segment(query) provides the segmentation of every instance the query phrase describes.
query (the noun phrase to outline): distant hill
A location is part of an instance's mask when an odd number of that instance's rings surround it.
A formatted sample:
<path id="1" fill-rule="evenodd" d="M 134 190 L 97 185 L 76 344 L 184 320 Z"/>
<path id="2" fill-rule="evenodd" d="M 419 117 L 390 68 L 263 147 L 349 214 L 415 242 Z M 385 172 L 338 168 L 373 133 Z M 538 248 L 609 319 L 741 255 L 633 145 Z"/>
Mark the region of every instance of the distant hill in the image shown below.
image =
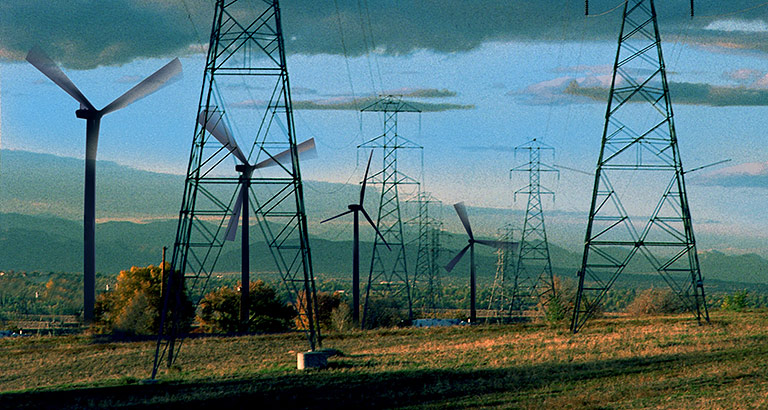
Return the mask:
<path id="1" fill-rule="evenodd" d="M 0 162 L 0 269 L 78 272 L 82 270 L 82 192 L 83 160 L 46 154 L 2 150 Z M 109 221 L 97 224 L 97 271 L 105 273 L 116 273 L 131 266 L 159 263 L 162 246 L 173 247 L 184 178 L 178 175 L 163 174 L 137 170 L 111 162 L 99 161 L 97 175 L 97 218 Z M 319 277 L 345 276 L 350 270 L 351 234 L 351 219 L 340 218 L 332 223 L 320 225 L 319 221 L 346 209 L 346 205 L 357 197 L 359 186 L 305 180 L 305 192 L 315 271 Z M 715 251 L 700 252 L 702 271 L 706 279 L 754 283 L 768 283 L 768 260 L 756 254 L 730 255 Z M 562 221 L 577 219 L 554 211 L 548 218 L 548 232 L 560 233 L 550 236 L 550 248 L 555 274 L 574 278 L 581 261 L 582 224 Z M 476 236 L 492 237 L 499 225 L 522 220 L 522 212 L 506 209 L 468 207 Z M 449 232 L 443 238 L 444 254 L 442 263 L 447 263 L 456 251 L 466 245 L 466 237 L 451 205 L 431 209 L 432 215 L 441 215 Z M 492 281 L 496 270 L 493 249 L 478 246 L 478 273 L 480 281 Z M 239 245 L 235 243 L 225 249 L 216 270 L 233 272 L 239 270 Z M 273 263 L 261 243 L 254 238 L 252 256 L 254 266 L 273 271 Z M 367 270 L 373 232 L 365 227 L 362 232 L 363 271 Z M 458 279 L 466 276 L 467 262 L 462 262 L 450 276 Z M 416 243 L 407 245 L 410 265 L 415 266 Z M 403 203 L 403 213 L 413 215 L 415 204 Z M 406 237 L 413 238 L 414 225 L 406 224 Z M 376 187 L 372 187 L 367 199 L 376 201 Z"/>

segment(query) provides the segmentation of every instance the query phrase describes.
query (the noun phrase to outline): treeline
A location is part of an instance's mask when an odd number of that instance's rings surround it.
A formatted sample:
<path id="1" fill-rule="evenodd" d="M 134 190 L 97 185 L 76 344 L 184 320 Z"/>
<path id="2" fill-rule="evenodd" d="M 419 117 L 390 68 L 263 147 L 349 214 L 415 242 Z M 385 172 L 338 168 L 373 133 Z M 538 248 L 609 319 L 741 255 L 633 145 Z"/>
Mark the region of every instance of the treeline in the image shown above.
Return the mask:
<path id="1" fill-rule="evenodd" d="M 155 332 L 159 324 L 157 320 L 161 306 L 161 270 L 157 265 L 123 271 L 118 275 L 97 275 L 97 293 L 99 322 L 96 331 L 146 334 Z M 82 315 L 82 275 L 52 272 L 24 272 L 0 271 L 0 327 L 7 327 L 21 316 Z M 240 300 L 236 275 L 212 278 L 201 304 L 196 310 L 192 305 L 199 297 L 190 297 L 185 308 L 186 324 L 200 332 L 231 333 L 239 330 L 238 316 Z M 281 283 L 257 281 L 251 284 L 251 311 L 255 313 L 248 332 L 270 332 L 301 328 L 297 315 Z M 321 302 L 321 321 L 326 328 L 342 329 L 351 327 L 349 282 L 338 280 L 321 280 L 317 284 Z M 603 312 L 654 311 L 654 304 L 672 305 L 666 300 L 665 287 L 651 287 L 654 291 L 648 293 L 647 288 L 627 286 L 613 289 L 608 293 L 603 303 Z M 768 292 L 765 287 L 736 288 L 732 285 L 725 290 L 723 286 L 707 295 L 709 309 L 744 309 L 768 307 Z M 401 323 L 408 317 L 402 313 L 407 304 L 402 300 L 386 300 L 378 297 L 371 303 L 371 325 L 389 326 Z M 469 287 L 460 282 L 452 281 L 442 285 L 438 309 L 452 312 L 454 316 L 470 309 Z M 489 309 L 493 288 L 486 285 L 478 288 L 477 309 Z M 419 285 L 413 291 L 413 306 L 417 316 L 430 309 L 424 309 L 425 288 Z M 535 302 L 528 307 L 536 308 Z"/>

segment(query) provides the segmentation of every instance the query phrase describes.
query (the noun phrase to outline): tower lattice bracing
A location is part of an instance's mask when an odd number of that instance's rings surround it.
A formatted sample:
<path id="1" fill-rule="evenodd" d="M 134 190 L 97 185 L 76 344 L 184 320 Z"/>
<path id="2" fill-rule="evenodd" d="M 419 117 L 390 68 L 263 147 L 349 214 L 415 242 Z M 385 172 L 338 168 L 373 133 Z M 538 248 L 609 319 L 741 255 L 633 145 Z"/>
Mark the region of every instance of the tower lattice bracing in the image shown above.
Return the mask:
<path id="1" fill-rule="evenodd" d="M 248 210 L 264 243 L 258 242 L 251 247 L 253 252 L 271 254 L 274 263 L 269 266 L 258 266 L 260 278 L 281 281 L 298 312 L 311 349 L 319 346 L 320 336 L 315 317 L 315 291 L 299 161 L 279 5 L 278 1 L 248 0 L 218 0 L 215 4 L 215 14 L 204 73 L 196 126 L 190 155 L 171 266 L 183 276 L 183 285 L 194 302 L 201 297 L 225 247 L 232 250 L 234 242 L 225 242 L 226 224 L 239 210 L 236 204 L 242 178 L 248 178 L 247 188 Z M 248 164 L 258 164 L 271 159 L 274 166 L 259 169 L 259 165 L 246 165 L 248 172 L 236 172 L 235 166 L 246 159 Z M 174 355 L 175 329 L 166 338 L 165 348 L 171 361 Z M 210 132 L 226 130 L 233 140 L 224 145 Z M 236 155 L 232 145 L 238 145 L 244 154 Z"/>
<path id="2" fill-rule="evenodd" d="M 519 172 L 524 172 L 528 174 L 528 184 L 514 193 L 515 198 L 518 194 L 527 195 L 528 199 L 514 275 L 514 283 L 512 291 L 511 311 L 521 314 L 540 303 L 544 305 L 555 295 L 554 280 L 544 218 L 544 212 L 542 204 L 542 196 L 550 195 L 554 197 L 554 192 L 541 185 L 541 173 L 558 172 L 554 167 L 542 162 L 542 152 L 550 151 L 554 154 L 554 149 L 538 140 L 534 139 L 515 148 L 516 152 L 528 152 L 528 162 L 512 169 L 510 173 Z"/>
<path id="3" fill-rule="evenodd" d="M 496 270 L 489 299 L 488 309 L 496 320 L 502 320 L 512 312 L 512 304 L 514 292 L 516 285 L 513 272 L 515 252 L 505 248 L 496 248 L 495 254 L 497 258 L 496 265 Z M 497 236 L 499 241 L 511 242 L 514 238 L 514 227 L 510 224 L 508 224 L 498 230 Z"/>
<path id="4" fill-rule="evenodd" d="M 654 4 L 653 0 L 630 0 L 625 3 L 605 121 L 602 143 L 597 166 L 578 287 L 571 327 L 572 332 L 578 332 L 589 318 L 599 307 L 617 278 L 624 272 L 640 273 L 657 272 L 699 321 L 709 320 L 680 156 Z"/>
<path id="5" fill-rule="evenodd" d="M 376 296 L 395 299 L 408 309 L 409 317 L 412 317 L 412 305 L 410 284 L 408 276 L 407 259 L 400 202 L 400 187 L 407 184 L 418 184 L 418 182 L 398 169 L 398 152 L 404 149 L 421 149 L 423 148 L 398 134 L 398 114 L 404 112 L 420 113 L 418 109 L 395 96 L 385 96 L 360 111 L 382 113 L 384 120 L 384 133 L 362 144 L 357 148 L 368 148 L 381 149 L 383 163 L 382 170 L 370 176 L 370 183 L 380 186 L 381 192 L 376 222 L 377 227 L 387 243 L 383 243 L 377 235 L 374 240 L 362 321 L 365 326 L 370 298 Z"/>

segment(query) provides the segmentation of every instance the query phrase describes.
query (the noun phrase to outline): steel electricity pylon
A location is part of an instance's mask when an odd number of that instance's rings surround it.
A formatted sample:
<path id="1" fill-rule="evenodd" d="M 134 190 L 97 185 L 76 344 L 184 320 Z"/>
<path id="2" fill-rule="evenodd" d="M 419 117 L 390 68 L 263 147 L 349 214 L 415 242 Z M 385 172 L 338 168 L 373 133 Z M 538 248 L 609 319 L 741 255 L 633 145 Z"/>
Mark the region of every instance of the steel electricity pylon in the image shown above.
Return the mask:
<path id="1" fill-rule="evenodd" d="M 578 274 L 579 282 L 571 326 L 573 333 L 578 332 L 593 313 L 597 311 L 617 277 L 624 272 L 642 273 L 657 272 L 699 321 L 709 319 L 684 180 L 684 173 L 678 145 L 655 8 L 653 0 L 629 0 L 624 4 L 623 16 L 608 103 L 601 148 L 597 165 L 582 263 Z"/>
<path id="2" fill-rule="evenodd" d="M 516 286 L 515 278 L 513 272 L 515 254 L 504 248 L 498 248 L 495 252 L 497 257 L 496 266 L 496 271 L 489 299 L 488 310 L 496 316 L 492 320 L 500 321 L 511 314 L 513 297 Z M 499 241 L 512 241 L 514 238 L 514 230 L 513 225 L 508 224 L 498 230 L 497 236 Z"/>
<path id="3" fill-rule="evenodd" d="M 358 148 L 380 149 L 382 153 L 383 165 L 381 170 L 371 175 L 370 182 L 381 187 L 381 192 L 376 222 L 376 226 L 392 250 L 385 249 L 384 242 L 375 237 L 366 291 L 362 321 L 364 327 L 367 323 L 370 298 L 375 294 L 388 298 L 394 298 L 406 303 L 410 319 L 412 315 L 412 305 L 410 284 L 408 276 L 407 259 L 400 202 L 400 190 L 403 185 L 420 183 L 398 169 L 398 152 L 404 149 L 420 149 L 424 148 L 398 134 L 398 114 L 406 112 L 411 113 L 420 113 L 421 111 L 398 96 L 386 95 L 360 111 L 363 112 L 383 113 L 384 133 L 362 144 Z"/>
<path id="4" fill-rule="evenodd" d="M 542 162 L 542 152 L 550 151 L 554 157 L 554 148 L 534 138 L 530 141 L 516 147 L 515 152 L 527 152 L 529 161 L 510 170 L 510 174 L 517 172 L 524 172 L 528 174 L 528 184 L 514 193 L 514 201 L 520 193 L 528 197 L 516 266 L 512 293 L 511 310 L 518 311 L 521 315 L 526 310 L 539 304 L 546 305 L 550 299 L 556 295 L 550 255 L 545 225 L 542 195 L 551 195 L 554 199 L 554 192 L 541 185 L 541 173 L 560 172 L 553 167 Z"/>
<path id="5" fill-rule="evenodd" d="M 418 236 L 414 240 L 417 246 L 416 265 L 413 273 L 411 285 L 413 303 L 423 309 L 437 309 L 441 296 L 441 287 L 440 274 L 441 268 L 436 261 L 440 255 L 439 218 L 432 217 L 429 210 L 436 205 L 439 210 L 443 204 L 427 192 L 420 191 L 415 199 L 406 201 L 418 205 L 418 215 L 407 222 L 416 226 L 418 230 Z"/>
<path id="6" fill-rule="evenodd" d="M 238 211 L 249 212 L 266 245 L 254 249 L 273 256 L 274 265 L 259 267 L 264 272 L 269 272 L 282 282 L 299 315 L 299 322 L 306 332 L 310 350 L 320 346 L 320 335 L 316 317 L 316 298 L 299 161 L 300 149 L 297 145 L 280 12 L 278 1 L 248 0 L 217 0 L 204 74 L 171 265 L 172 271 L 167 289 L 185 289 L 194 302 L 202 297 L 234 224 L 236 229 Z M 153 374 L 153 378 L 164 353 L 171 365 L 179 347 L 179 291 L 175 299 L 164 302 L 161 329 Z M 260 168 L 260 162 L 274 166 Z M 243 266 L 244 273 L 250 271 L 251 266 Z"/>

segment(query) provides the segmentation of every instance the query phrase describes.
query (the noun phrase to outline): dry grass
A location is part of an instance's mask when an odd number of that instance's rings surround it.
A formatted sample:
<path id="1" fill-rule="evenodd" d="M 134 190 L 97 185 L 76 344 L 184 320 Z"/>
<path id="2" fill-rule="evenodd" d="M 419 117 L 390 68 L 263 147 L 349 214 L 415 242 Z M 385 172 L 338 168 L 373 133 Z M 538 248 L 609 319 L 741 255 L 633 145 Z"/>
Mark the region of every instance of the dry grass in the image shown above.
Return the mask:
<path id="1" fill-rule="evenodd" d="M 346 355 L 329 359 L 329 370 L 304 372 L 295 371 L 295 353 L 307 347 L 302 335 L 295 334 L 225 338 L 217 337 L 186 340 L 176 370 L 163 372 L 159 385 L 146 386 L 135 383 L 149 375 L 154 342 L 95 343 L 87 337 L 48 337 L 0 340 L 0 392 L 42 388 L 43 392 L 3 394 L 0 400 L 5 405 L 34 405 L 53 401 L 60 406 L 95 405 L 106 407 L 140 403 L 200 407 L 215 402 L 238 404 L 239 400 L 290 407 L 335 408 L 363 407 L 422 408 L 578 408 L 611 409 L 644 408 L 695 409 L 767 408 L 768 404 L 768 315 L 764 312 L 714 314 L 710 325 L 700 326 L 686 314 L 639 319 L 615 318 L 591 322 L 580 334 L 573 335 L 563 329 L 527 324 L 353 332 L 327 335 L 324 345 L 343 351 Z"/>

